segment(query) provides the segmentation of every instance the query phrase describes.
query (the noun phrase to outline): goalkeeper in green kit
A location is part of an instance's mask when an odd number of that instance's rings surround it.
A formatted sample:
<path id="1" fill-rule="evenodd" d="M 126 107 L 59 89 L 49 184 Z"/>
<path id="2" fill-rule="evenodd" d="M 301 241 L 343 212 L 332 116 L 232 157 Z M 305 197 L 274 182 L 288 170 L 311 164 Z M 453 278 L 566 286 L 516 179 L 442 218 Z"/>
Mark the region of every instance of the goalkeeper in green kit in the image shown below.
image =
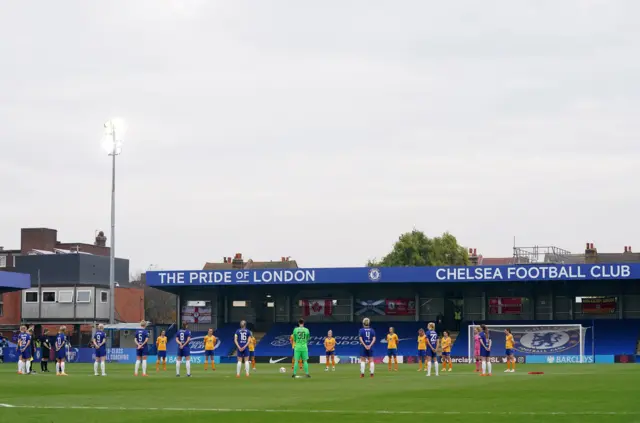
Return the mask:
<path id="1" fill-rule="evenodd" d="M 308 344 L 310 337 L 310 333 L 308 329 L 304 327 L 304 320 L 300 319 L 298 322 L 299 326 L 293 330 L 292 338 L 295 344 L 294 353 L 294 363 L 300 362 L 298 360 L 303 360 L 304 371 L 307 378 L 310 378 L 308 362 L 309 355 L 308 354 Z M 299 366 L 294 366 L 292 378 L 295 378 Z"/>

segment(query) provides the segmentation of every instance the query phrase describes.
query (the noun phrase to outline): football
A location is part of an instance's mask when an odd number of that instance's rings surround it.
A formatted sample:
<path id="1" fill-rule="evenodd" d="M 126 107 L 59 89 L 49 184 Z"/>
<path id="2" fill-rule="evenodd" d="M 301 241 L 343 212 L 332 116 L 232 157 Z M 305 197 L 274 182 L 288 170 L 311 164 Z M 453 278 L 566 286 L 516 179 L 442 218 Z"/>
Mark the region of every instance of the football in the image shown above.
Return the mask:
<path id="1" fill-rule="evenodd" d="M 286 373 L 286 369 L 283 367 L 282 367 L 279 369 L 280 373 Z"/>

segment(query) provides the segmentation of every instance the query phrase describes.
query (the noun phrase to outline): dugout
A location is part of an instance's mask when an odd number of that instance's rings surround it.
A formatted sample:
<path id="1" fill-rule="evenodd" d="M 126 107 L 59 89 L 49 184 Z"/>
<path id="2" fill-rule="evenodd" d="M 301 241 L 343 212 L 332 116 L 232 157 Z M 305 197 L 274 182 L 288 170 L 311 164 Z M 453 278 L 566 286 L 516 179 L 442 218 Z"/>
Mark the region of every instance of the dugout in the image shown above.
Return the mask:
<path id="1" fill-rule="evenodd" d="M 414 322 L 435 321 L 441 317 L 443 327 L 452 328 L 456 325 L 456 312 L 465 321 L 571 321 L 601 319 L 640 319 L 640 263 L 599 263 L 595 264 L 527 264 L 504 266 L 354 268 L 318 268 L 149 271 L 146 275 L 146 285 L 177 294 L 177 323 L 189 321 L 193 330 L 200 331 L 246 320 L 254 331 L 267 332 L 272 325 L 279 323 L 293 323 L 302 315 L 310 322 L 356 322 L 365 316 L 387 322 Z"/>

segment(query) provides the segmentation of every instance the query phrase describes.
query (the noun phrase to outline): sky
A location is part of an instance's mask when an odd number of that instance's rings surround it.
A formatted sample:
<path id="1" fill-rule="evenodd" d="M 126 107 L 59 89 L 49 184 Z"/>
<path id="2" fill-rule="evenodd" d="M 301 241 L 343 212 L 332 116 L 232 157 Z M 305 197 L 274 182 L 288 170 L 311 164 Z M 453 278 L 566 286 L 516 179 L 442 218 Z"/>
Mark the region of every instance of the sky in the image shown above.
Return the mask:
<path id="1" fill-rule="evenodd" d="M 104 121 L 117 116 L 127 120 L 116 173 L 116 255 L 131 259 L 131 272 L 152 266 L 163 269 L 195 269 L 239 252 L 255 260 L 276 260 L 289 255 L 303 267 L 358 266 L 387 253 L 401 233 L 417 228 L 434 237 L 448 230 L 465 246 L 491 257 L 511 256 L 514 237 L 518 246 L 554 245 L 579 254 L 590 241 L 601 251 L 622 253 L 624 245 L 640 245 L 638 181 L 640 177 L 640 2 L 634 0 L 438 1 L 327 0 L 320 2 L 298 1 L 137 0 L 29 2 L 0 1 L 0 131 L 0 246 L 19 248 L 21 227 L 55 227 L 60 241 L 92 242 L 96 229 L 109 235 L 111 163 L 101 146 Z"/>

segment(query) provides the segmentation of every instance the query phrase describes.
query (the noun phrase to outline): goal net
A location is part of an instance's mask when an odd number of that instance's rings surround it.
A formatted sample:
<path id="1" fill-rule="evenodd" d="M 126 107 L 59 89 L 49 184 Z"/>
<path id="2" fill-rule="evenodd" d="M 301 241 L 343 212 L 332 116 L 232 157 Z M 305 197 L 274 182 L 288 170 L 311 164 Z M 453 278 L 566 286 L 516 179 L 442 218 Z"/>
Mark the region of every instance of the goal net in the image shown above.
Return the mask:
<path id="1" fill-rule="evenodd" d="M 506 338 L 505 329 L 510 329 L 514 339 L 513 354 L 530 356 L 535 355 L 546 356 L 549 361 L 554 360 L 556 356 L 575 356 L 577 361 L 583 364 L 585 355 L 585 341 L 587 328 L 579 324 L 558 324 L 554 325 L 486 325 L 489 332 L 489 337 L 491 345 L 491 357 L 501 357 L 505 355 L 505 344 Z M 468 357 L 470 363 L 474 361 L 475 355 L 475 328 L 480 325 L 469 324 L 468 329 Z"/>

